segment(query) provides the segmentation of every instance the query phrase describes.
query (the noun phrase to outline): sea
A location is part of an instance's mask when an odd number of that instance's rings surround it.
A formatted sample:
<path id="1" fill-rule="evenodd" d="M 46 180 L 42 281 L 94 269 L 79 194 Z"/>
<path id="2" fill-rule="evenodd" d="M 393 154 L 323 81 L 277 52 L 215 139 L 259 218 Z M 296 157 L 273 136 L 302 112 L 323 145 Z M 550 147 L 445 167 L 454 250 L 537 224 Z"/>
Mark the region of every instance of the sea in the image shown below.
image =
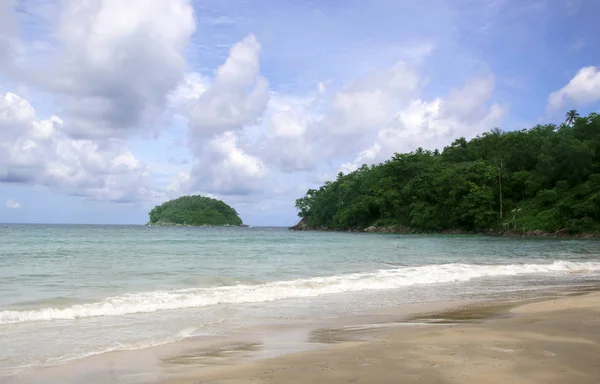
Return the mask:
<path id="1" fill-rule="evenodd" d="M 599 285 L 600 279 L 600 241 L 596 239 L 574 239 L 324 232 L 297 232 L 275 227 L 224 228 L 79 225 L 10 225 L 0 225 L 0 380 L 17 377 L 33 369 L 63 364 L 115 351 L 143 349 L 193 338 L 216 337 L 259 326 L 287 326 L 354 316 L 380 313 L 410 304 L 446 301 L 516 297 L 575 286 Z"/>

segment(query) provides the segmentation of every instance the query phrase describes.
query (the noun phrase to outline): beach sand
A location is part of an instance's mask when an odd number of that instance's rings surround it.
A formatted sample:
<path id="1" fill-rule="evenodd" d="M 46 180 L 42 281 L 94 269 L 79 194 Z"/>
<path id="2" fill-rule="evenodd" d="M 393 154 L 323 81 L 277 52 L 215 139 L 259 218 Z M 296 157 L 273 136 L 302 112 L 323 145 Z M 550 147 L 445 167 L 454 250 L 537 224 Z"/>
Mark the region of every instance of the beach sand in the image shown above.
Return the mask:
<path id="1" fill-rule="evenodd" d="M 191 364 L 186 364 L 179 377 L 161 381 L 162 384 L 208 383 L 212 384 L 273 383 L 439 383 L 499 383 L 558 383 L 600 384 L 600 293 L 577 292 L 565 296 L 526 303 L 494 302 L 421 315 L 399 323 L 317 330 L 311 335 L 316 342 L 331 343 L 325 348 L 247 363 L 196 368 Z"/>

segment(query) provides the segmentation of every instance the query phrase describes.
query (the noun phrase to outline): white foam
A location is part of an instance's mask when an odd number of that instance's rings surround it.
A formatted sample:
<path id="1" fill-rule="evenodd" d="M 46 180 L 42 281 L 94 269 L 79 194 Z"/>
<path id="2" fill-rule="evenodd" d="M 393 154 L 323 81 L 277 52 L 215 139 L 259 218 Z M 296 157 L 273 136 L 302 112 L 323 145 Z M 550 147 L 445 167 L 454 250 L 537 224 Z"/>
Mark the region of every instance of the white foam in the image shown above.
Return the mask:
<path id="1" fill-rule="evenodd" d="M 150 292 L 132 293 L 106 298 L 98 302 L 74 305 L 67 308 L 49 308 L 19 311 L 0 311 L 0 324 L 22 323 L 26 322 L 75 319 L 100 316 L 115 316 L 187 308 L 203 307 L 225 303 L 240 303 L 265 302 L 292 298 L 313 297 L 328 294 L 374 290 L 383 290 L 415 285 L 469 281 L 476 278 L 488 277 L 511 276 L 531 274 L 566 273 L 600 271 L 600 262 L 578 262 L 556 261 L 550 264 L 473 265 L 469 264 L 450 264 L 395 268 L 366 273 L 359 273 L 273 282 L 257 285 L 242 284 L 231 286 L 154 291 Z"/>

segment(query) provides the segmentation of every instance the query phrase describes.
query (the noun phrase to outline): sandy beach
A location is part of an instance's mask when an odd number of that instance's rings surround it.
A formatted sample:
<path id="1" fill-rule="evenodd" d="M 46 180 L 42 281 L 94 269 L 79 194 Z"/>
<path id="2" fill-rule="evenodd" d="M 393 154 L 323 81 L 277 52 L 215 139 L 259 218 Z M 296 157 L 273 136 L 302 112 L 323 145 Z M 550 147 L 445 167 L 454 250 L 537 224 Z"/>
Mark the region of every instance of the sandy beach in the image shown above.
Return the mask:
<path id="1" fill-rule="evenodd" d="M 600 383 L 600 292 L 573 292 L 564 296 L 525 303 L 511 302 L 490 302 L 416 316 L 404 323 L 320 330 L 313 333 L 313 337 L 332 344 L 326 348 L 243 364 L 195 368 L 189 364 L 182 370 L 182 377 L 159 381 L 163 384 L 209 383 L 214 384 L 271 383 L 523 383 Z"/>

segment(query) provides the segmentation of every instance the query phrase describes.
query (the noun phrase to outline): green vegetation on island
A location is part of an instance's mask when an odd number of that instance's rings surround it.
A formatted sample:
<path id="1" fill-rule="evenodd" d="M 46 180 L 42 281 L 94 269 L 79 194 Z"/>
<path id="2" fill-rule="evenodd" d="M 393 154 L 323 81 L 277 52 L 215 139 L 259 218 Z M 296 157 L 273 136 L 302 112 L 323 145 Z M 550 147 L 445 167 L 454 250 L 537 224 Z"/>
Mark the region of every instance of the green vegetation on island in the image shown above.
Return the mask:
<path id="1" fill-rule="evenodd" d="M 242 226 L 242 221 L 234 209 L 222 201 L 212 198 L 195 195 L 193 196 L 184 196 L 164 203 L 153 208 L 149 214 L 150 218 L 148 225 L 178 225 L 201 226 Z"/>
<path id="2" fill-rule="evenodd" d="M 420 149 L 410 153 L 398 154 L 382 164 L 362 167 L 349 174 L 339 173 L 335 181 L 326 183 L 318 189 L 309 189 L 305 196 L 295 202 L 302 220 L 294 229 L 358 229 L 395 228 L 399 231 L 430 232 L 458 231 L 479 232 L 493 231 L 526 233 L 537 232 L 567 234 L 600 233 L 600 116 L 595 113 L 580 118 L 576 111 L 568 111 L 565 123 L 558 126 L 552 124 L 538 125 L 530 129 L 506 132 L 495 128 L 468 141 L 464 138 L 457 139 L 440 152 Z"/>

